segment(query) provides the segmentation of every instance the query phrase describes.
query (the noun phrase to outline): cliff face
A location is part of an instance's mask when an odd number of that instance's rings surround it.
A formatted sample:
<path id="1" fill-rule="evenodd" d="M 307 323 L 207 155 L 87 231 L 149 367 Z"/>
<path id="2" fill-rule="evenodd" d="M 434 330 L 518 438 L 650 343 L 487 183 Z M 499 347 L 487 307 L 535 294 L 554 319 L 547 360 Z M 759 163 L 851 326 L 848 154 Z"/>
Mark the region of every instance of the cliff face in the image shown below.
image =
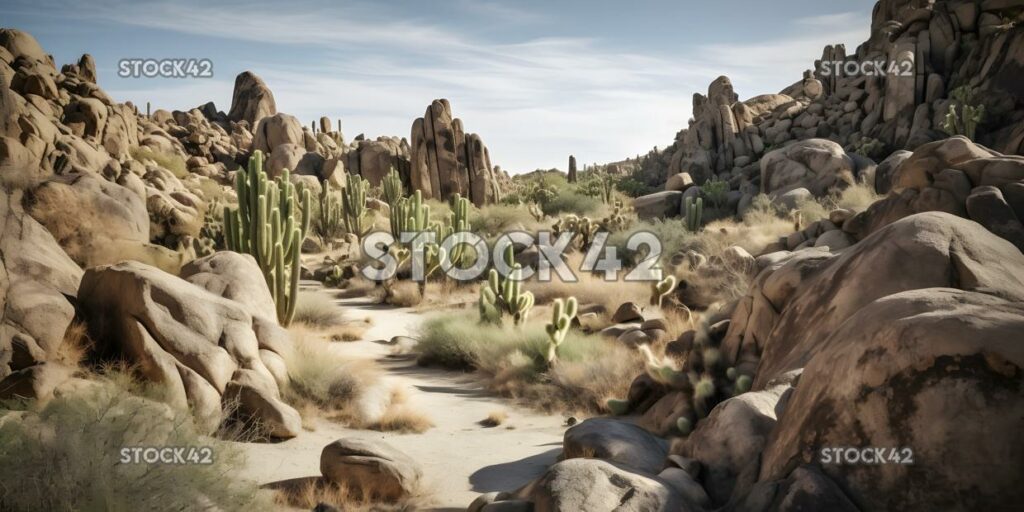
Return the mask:
<path id="1" fill-rule="evenodd" d="M 641 171 L 649 182 L 662 181 L 679 172 L 689 172 L 699 184 L 714 176 L 731 180 L 734 189 L 745 183 L 758 185 L 758 161 L 769 150 L 811 138 L 830 139 L 850 151 L 879 161 L 897 149 L 912 150 L 928 142 L 947 137 L 946 118 L 952 106 L 959 112 L 964 104 L 985 110 L 972 139 L 1003 154 L 1024 153 L 1024 27 L 1018 25 L 1024 11 L 1021 3 L 1009 0 L 963 0 L 959 1 L 883 0 L 875 5 L 870 38 L 850 54 L 843 45 L 829 46 L 802 79 L 777 94 L 767 94 L 740 101 L 727 77 L 718 77 L 706 93 L 693 95 L 693 119 L 666 150 L 647 159 Z"/>

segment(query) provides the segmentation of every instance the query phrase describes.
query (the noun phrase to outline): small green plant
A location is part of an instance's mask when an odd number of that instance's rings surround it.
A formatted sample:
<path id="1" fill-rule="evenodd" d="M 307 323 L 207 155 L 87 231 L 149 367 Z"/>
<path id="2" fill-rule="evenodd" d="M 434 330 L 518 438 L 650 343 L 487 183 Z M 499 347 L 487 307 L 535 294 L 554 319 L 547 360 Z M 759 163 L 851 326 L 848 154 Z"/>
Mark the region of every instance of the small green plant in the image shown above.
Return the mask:
<path id="1" fill-rule="evenodd" d="M 289 173 L 286 169 L 275 181 L 269 181 L 263 169 L 263 153 L 257 150 L 251 157 L 246 171 L 237 173 L 236 190 L 239 202 L 237 209 L 224 208 L 224 222 L 227 243 L 229 250 L 252 255 L 260 266 L 277 307 L 278 322 L 286 326 L 292 321 L 297 299 L 300 268 L 300 247 L 308 230 L 310 221 L 310 195 L 307 189 L 298 194 L 289 180 Z"/>
<path id="2" fill-rule="evenodd" d="M 491 268 L 486 285 L 481 287 L 479 302 L 480 318 L 481 322 L 500 323 L 505 314 L 512 316 L 514 325 L 521 325 L 526 321 L 535 301 L 532 292 L 522 290 L 522 266 L 514 261 L 513 247 L 508 245 L 503 255 L 505 263 L 512 269 L 506 277 L 502 277 L 497 269 Z"/>
<path id="3" fill-rule="evenodd" d="M 684 207 L 685 213 L 684 222 L 687 230 L 696 233 L 701 229 L 701 225 L 703 213 L 703 199 L 699 198 L 687 197 L 684 202 Z"/>
<path id="4" fill-rule="evenodd" d="M 558 347 L 563 343 L 571 325 L 571 321 L 576 315 L 578 307 L 577 301 L 575 297 L 569 297 L 567 300 L 557 299 L 554 302 L 552 314 L 552 321 L 546 325 L 546 331 L 548 335 L 549 341 L 546 360 L 549 365 L 554 364 L 558 356 Z"/>
<path id="5" fill-rule="evenodd" d="M 976 104 L 976 92 L 968 86 L 964 85 L 953 90 L 949 96 L 956 101 L 951 103 L 943 125 L 943 130 L 950 135 L 962 135 L 974 141 L 977 127 L 984 119 L 985 111 L 985 105 Z"/>
<path id="6" fill-rule="evenodd" d="M 599 180 L 601 192 L 601 198 L 605 204 L 611 204 L 614 190 L 616 185 L 614 177 L 608 173 L 599 174 Z"/>
<path id="7" fill-rule="evenodd" d="M 651 281 L 651 294 L 650 305 L 661 307 L 665 298 L 671 294 L 675 288 L 677 283 L 675 276 L 670 275 L 659 281 Z"/>
<path id="8" fill-rule="evenodd" d="M 397 201 L 403 197 L 403 186 L 401 177 L 395 168 L 392 167 L 389 173 L 384 178 L 382 182 L 383 196 L 388 205 L 393 207 Z"/>
<path id="9" fill-rule="evenodd" d="M 345 228 L 347 232 L 354 235 L 360 240 L 369 230 L 370 226 L 364 226 L 364 222 L 366 215 L 366 195 L 369 188 L 369 182 L 360 176 L 354 175 L 349 175 L 346 186 L 342 188 L 342 202 Z"/>
<path id="10" fill-rule="evenodd" d="M 529 213 L 539 222 L 545 218 L 545 215 L 542 209 L 536 204 L 531 203 L 528 208 Z"/>
<path id="11" fill-rule="evenodd" d="M 712 207 L 719 209 L 726 205 L 727 199 L 727 195 L 729 191 L 729 185 L 727 181 L 715 178 L 709 178 L 700 189 L 702 196 L 708 200 Z"/>

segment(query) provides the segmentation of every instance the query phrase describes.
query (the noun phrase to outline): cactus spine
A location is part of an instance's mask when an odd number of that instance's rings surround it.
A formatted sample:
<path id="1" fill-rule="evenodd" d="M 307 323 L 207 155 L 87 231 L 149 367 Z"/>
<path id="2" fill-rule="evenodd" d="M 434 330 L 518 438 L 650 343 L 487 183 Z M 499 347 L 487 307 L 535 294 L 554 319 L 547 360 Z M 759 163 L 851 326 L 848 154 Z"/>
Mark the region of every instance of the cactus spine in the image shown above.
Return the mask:
<path id="1" fill-rule="evenodd" d="M 577 314 L 578 303 L 576 297 L 570 297 L 565 301 L 558 299 L 555 300 L 552 315 L 552 321 L 546 325 L 546 330 L 549 340 L 546 360 L 549 366 L 556 361 L 558 356 L 557 352 L 558 348 L 564 341 L 571 325 L 571 321 Z"/>
<path id="2" fill-rule="evenodd" d="M 703 205 L 703 198 L 697 198 L 687 197 L 684 202 L 685 217 L 684 220 L 686 229 L 691 232 L 697 232 L 701 228 Z"/>
<path id="3" fill-rule="evenodd" d="M 340 202 L 332 192 L 328 182 L 324 182 L 319 198 L 319 217 L 316 223 L 316 230 L 318 235 L 325 241 L 338 235 L 344 228 L 344 216 Z"/>
<path id="4" fill-rule="evenodd" d="M 342 202 L 345 228 L 347 232 L 354 235 L 360 239 L 364 236 L 370 227 L 364 227 L 364 222 L 366 214 L 366 193 L 370 183 L 359 175 L 349 175 L 346 186 L 342 190 Z"/>
<path id="5" fill-rule="evenodd" d="M 392 207 L 403 197 L 403 187 L 401 178 L 398 172 L 392 167 L 389 173 L 383 178 L 382 186 L 384 198 L 388 205 Z"/>
<path id="6" fill-rule="evenodd" d="M 252 255 L 260 266 L 277 307 L 278 322 L 287 327 L 293 317 L 297 300 L 300 269 L 300 247 L 309 227 L 310 217 L 310 195 L 308 189 L 297 192 L 289 180 L 289 173 L 286 169 L 278 179 L 270 181 L 263 169 L 263 153 L 257 150 L 250 158 L 247 170 L 237 172 L 236 187 L 239 203 L 237 209 L 224 208 L 224 221 L 228 250 Z"/>

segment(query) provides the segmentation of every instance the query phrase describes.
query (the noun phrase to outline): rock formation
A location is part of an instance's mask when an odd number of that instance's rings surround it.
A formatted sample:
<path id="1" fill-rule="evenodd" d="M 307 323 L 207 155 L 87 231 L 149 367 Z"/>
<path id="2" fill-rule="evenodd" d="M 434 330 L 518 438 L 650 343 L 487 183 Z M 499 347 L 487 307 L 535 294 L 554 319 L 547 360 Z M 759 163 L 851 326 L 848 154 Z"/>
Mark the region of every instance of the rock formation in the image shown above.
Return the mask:
<path id="1" fill-rule="evenodd" d="M 236 78 L 233 91 L 231 107 L 227 117 L 233 122 L 245 121 L 250 128 L 256 126 L 263 118 L 277 114 L 276 104 L 272 92 L 260 78 L 251 72 L 246 71 L 239 74 Z"/>
<path id="2" fill-rule="evenodd" d="M 409 180 L 414 188 L 422 191 L 426 198 L 447 198 L 456 193 L 468 198 L 478 206 L 497 201 L 500 195 L 495 175 L 487 148 L 476 134 L 465 133 L 461 120 L 453 117 L 450 103 L 445 98 L 433 101 L 423 117 L 413 121 L 410 150 L 411 167 Z"/>
<path id="3" fill-rule="evenodd" d="M 569 159 L 567 175 L 567 181 L 570 183 L 575 183 L 577 180 L 577 164 L 576 159 L 574 155 L 570 155 Z"/>

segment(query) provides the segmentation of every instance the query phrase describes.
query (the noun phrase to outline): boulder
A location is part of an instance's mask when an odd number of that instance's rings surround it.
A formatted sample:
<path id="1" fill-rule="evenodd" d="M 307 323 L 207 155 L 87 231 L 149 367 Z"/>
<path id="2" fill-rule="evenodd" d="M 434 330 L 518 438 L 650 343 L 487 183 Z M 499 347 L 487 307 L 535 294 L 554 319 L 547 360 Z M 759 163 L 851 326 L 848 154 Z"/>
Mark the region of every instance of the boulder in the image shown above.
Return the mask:
<path id="1" fill-rule="evenodd" d="M 258 123 L 254 132 L 253 149 L 272 154 L 281 144 L 293 144 L 304 148 L 304 142 L 302 126 L 298 119 L 282 112 L 262 118 Z"/>
<path id="2" fill-rule="evenodd" d="M 876 193 L 881 194 L 886 194 L 891 190 L 893 178 L 898 167 L 912 155 L 912 152 L 904 150 L 899 150 L 894 152 L 884 159 L 876 168 L 874 178 L 874 185 Z"/>
<path id="3" fill-rule="evenodd" d="M 782 193 L 797 188 L 807 188 L 814 196 L 821 197 L 834 190 L 841 190 L 854 183 L 855 162 L 838 143 L 822 139 L 808 139 L 767 153 L 760 161 L 762 191 L 766 193 Z"/>
<path id="4" fill-rule="evenodd" d="M 498 173 L 491 163 L 488 150 L 478 135 L 465 132 L 461 120 L 453 116 L 450 102 L 446 99 L 436 99 L 428 106 L 424 115 L 413 122 L 408 146 L 409 156 L 409 167 L 408 176 L 412 189 L 420 190 L 425 198 L 447 199 L 456 193 L 469 198 L 476 207 L 497 201 L 499 197 Z"/>
<path id="5" fill-rule="evenodd" d="M 666 182 L 665 187 L 665 191 L 684 191 L 688 188 L 695 185 L 693 179 L 689 173 L 683 172 L 670 176 Z"/>
<path id="6" fill-rule="evenodd" d="M 633 199 L 633 207 L 638 217 L 642 220 L 660 219 L 671 218 L 680 216 L 683 192 L 677 191 L 663 191 Z"/>
<path id="7" fill-rule="evenodd" d="M 649 476 L 631 472 L 614 464 L 602 460 L 577 458 L 563 461 L 552 466 L 540 477 L 516 492 L 517 497 L 533 502 L 534 510 L 541 512 L 568 511 L 611 512 L 650 512 L 684 510 L 687 505 L 680 494 L 667 482 L 655 476 Z"/>
<path id="8" fill-rule="evenodd" d="M 811 357 L 763 455 L 760 474 L 763 481 L 784 478 L 791 468 L 804 463 L 817 463 L 862 510 L 1011 510 L 1024 500 L 1024 489 L 1018 483 L 1024 479 L 1024 448 L 1018 440 L 1024 428 L 1024 354 L 1019 338 L 1024 329 L 1024 300 L 991 287 L 980 292 L 930 287 L 889 295 L 864 306 L 824 338 Z M 826 461 L 821 450 L 836 447 L 877 447 L 896 452 L 903 464 L 843 464 Z"/>
<path id="9" fill-rule="evenodd" d="M 418 464 L 408 456 L 382 441 L 363 438 L 344 438 L 335 441 L 325 447 L 322 452 L 320 462 L 320 469 L 324 478 L 334 483 L 347 486 L 351 491 L 361 494 L 364 498 L 374 501 L 396 501 L 415 495 L 420 492 L 422 472 Z"/>
<path id="10" fill-rule="evenodd" d="M 862 510 L 853 504 L 840 487 L 816 466 L 804 465 L 795 469 L 784 479 L 760 482 L 754 485 L 747 491 L 736 497 L 720 510 L 724 512 L 792 512 L 807 511 L 856 512 Z"/>
<path id="11" fill-rule="evenodd" d="M 232 102 L 228 117 L 233 122 L 245 121 L 249 127 L 256 127 L 263 118 L 277 114 L 275 101 L 272 92 L 262 80 L 250 71 L 245 71 L 236 76 L 232 97 Z"/>
<path id="12" fill-rule="evenodd" d="M 640 321 L 643 322 L 642 308 L 633 302 L 627 302 L 620 305 L 612 316 L 611 321 L 615 324 L 621 324 Z"/>
<path id="13" fill-rule="evenodd" d="M 980 224 L 993 233 L 1012 243 L 1020 250 L 1024 252 L 1024 226 L 1018 218 L 1012 207 L 1007 203 L 1000 189 L 994 186 L 983 186 L 973 189 L 966 200 L 966 208 L 969 217 Z"/>
<path id="14" fill-rule="evenodd" d="M 620 466 L 644 473 L 656 474 L 662 469 L 668 450 L 668 444 L 666 440 L 655 436 L 637 425 L 620 420 L 608 418 L 591 418 L 572 427 L 564 433 L 562 459 L 583 458 L 593 458 L 610 461 Z"/>
<path id="15" fill-rule="evenodd" d="M 262 271 L 252 256 L 229 251 L 219 251 L 211 255 L 197 259 L 184 266 L 179 275 L 183 279 L 216 295 L 236 302 L 246 307 L 252 315 L 272 320 L 277 319 L 277 310 Z"/>
<path id="16" fill-rule="evenodd" d="M 264 324 L 258 329 L 247 306 L 221 297 L 177 277 L 137 262 L 130 261 L 88 269 L 78 290 L 79 306 L 100 356 L 125 359 L 138 367 L 141 376 L 164 387 L 168 402 L 179 407 L 191 406 L 200 424 L 210 430 L 215 429 L 222 419 L 222 404 L 246 420 L 254 418 L 274 437 L 292 437 L 299 432 L 298 414 L 279 399 L 276 380 L 261 358 L 260 349 L 273 351 L 279 346 L 280 332 Z M 225 399 L 239 399 L 237 404 Z"/>

